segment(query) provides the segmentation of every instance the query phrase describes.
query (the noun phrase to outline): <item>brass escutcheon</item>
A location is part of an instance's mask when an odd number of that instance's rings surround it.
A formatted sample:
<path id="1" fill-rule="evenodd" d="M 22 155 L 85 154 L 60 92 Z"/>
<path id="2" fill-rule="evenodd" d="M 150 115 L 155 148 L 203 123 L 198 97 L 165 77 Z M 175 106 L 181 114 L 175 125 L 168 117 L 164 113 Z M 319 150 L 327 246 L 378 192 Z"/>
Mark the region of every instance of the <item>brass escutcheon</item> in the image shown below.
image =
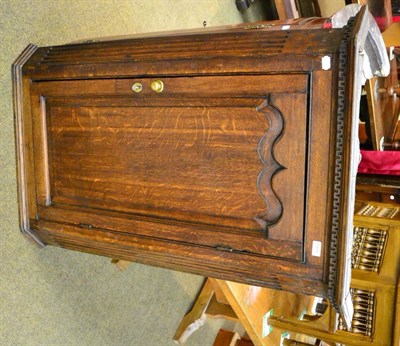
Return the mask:
<path id="1" fill-rule="evenodd" d="M 132 90 L 137 93 L 141 92 L 143 89 L 143 85 L 139 82 L 135 82 L 132 86 Z"/>
<path id="2" fill-rule="evenodd" d="M 156 92 L 161 93 L 163 91 L 164 87 L 164 83 L 160 80 L 156 80 L 151 83 L 151 89 Z"/>

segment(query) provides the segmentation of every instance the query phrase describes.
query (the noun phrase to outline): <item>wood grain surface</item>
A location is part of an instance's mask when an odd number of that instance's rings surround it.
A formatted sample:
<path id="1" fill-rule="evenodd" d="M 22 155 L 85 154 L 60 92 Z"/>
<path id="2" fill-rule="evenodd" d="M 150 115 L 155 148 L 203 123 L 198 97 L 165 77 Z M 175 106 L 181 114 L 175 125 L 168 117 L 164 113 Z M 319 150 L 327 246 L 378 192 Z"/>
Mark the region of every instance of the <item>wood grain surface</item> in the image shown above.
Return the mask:
<path id="1" fill-rule="evenodd" d="M 327 296 L 331 246 L 333 186 L 336 152 L 335 142 L 339 69 L 338 60 L 339 48 L 345 30 L 295 26 L 292 30 L 272 29 L 250 30 L 239 27 L 212 32 L 197 32 L 82 43 L 51 47 L 31 47 L 14 66 L 15 99 L 21 211 L 23 230 L 46 244 L 218 278 L 319 296 Z M 323 70 L 321 60 L 326 55 L 332 60 L 330 70 Z M 155 92 L 151 84 L 162 81 L 163 92 Z M 348 141 L 351 133 L 346 122 L 343 141 Z M 320 242 L 321 253 L 312 253 L 314 242 Z M 348 185 L 335 192 L 346 196 Z M 141 84 L 140 92 L 135 92 L 131 86 Z"/>

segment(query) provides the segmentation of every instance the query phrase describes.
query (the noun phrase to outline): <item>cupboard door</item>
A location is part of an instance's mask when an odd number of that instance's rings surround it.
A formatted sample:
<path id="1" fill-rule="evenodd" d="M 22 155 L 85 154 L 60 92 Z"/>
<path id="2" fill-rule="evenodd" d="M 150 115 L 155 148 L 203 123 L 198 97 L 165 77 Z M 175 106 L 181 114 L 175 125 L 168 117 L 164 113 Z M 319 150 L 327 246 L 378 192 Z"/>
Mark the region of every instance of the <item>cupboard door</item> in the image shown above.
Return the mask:
<path id="1" fill-rule="evenodd" d="M 306 208 L 307 170 L 307 99 L 308 75 L 285 75 L 224 76 L 165 78 L 161 80 L 143 78 L 135 79 L 77 81 L 46 81 L 33 84 L 34 131 L 37 150 L 35 160 L 37 184 L 38 219 L 79 225 L 197 245 L 302 261 L 304 250 L 304 233 Z M 155 90 L 155 81 L 163 90 Z"/>

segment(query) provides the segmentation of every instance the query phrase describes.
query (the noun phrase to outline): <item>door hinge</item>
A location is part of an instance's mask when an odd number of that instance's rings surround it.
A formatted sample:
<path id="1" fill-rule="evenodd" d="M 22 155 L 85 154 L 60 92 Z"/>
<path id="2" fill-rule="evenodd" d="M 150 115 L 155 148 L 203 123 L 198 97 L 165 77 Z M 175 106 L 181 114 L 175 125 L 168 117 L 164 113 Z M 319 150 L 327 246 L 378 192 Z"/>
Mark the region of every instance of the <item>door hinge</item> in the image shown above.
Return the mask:
<path id="1" fill-rule="evenodd" d="M 214 247 L 218 250 L 222 251 L 233 252 L 234 250 L 233 248 L 225 246 L 220 245 L 217 245 Z"/>
<path id="2" fill-rule="evenodd" d="M 79 227 L 83 228 L 90 229 L 93 227 L 91 224 L 83 223 L 79 223 Z"/>

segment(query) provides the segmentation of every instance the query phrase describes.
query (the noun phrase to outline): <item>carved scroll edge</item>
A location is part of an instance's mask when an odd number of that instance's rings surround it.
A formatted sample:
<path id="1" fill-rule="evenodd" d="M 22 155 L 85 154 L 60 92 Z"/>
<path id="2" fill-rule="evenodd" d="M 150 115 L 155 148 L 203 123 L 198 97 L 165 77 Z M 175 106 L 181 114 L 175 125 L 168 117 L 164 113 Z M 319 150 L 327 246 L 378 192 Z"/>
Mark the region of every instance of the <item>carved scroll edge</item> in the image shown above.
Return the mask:
<path id="1" fill-rule="evenodd" d="M 268 228 L 278 222 L 282 216 L 283 212 L 282 202 L 275 192 L 272 186 L 272 181 L 275 175 L 282 170 L 286 168 L 277 162 L 274 155 L 274 147 L 281 137 L 284 130 L 284 120 L 282 114 L 279 109 L 274 106 L 268 97 L 257 109 L 265 115 L 269 122 L 269 126 L 268 130 L 260 140 L 257 149 L 259 157 L 264 166 L 257 179 L 257 187 L 260 195 L 267 205 L 267 209 L 263 214 L 257 215 L 254 219 L 262 226 L 266 233 L 268 233 Z"/>

